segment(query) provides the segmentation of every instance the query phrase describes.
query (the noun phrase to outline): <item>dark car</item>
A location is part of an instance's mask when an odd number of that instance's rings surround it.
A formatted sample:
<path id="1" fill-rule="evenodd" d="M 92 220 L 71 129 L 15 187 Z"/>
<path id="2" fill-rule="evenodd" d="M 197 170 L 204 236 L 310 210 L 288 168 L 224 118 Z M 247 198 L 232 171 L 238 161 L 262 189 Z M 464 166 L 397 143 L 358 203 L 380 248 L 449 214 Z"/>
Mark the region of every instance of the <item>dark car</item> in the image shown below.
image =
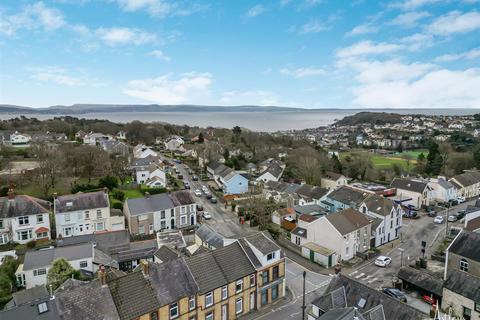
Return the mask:
<path id="1" fill-rule="evenodd" d="M 178 174 L 177 176 L 177 180 L 178 179 L 182 180 L 183 179 L 183 175 L 182 174 Z"/>
<path id="2" fill-rule="evenodd" d="M 198 176 L 194 175 L 192 177 L 193 182 L 194 181 L 198 181 Z"/>
<path id="3" fill-rule="evenodd" d="M 427 215 L 430 217 L 436 217 L 437 215 L 438 214 L 434 211 L 428 211 Z"/>
<path id="4" fill-rule="evenodd" d="M 399 290 L 395 288 L 383 288 L 382 292 L 396 299 L 405 303 L 407 302 L 407 299 L 404 293 Z"/>
<path id="5" fill-rule="evenodd" d="M 213 196 L 209 193 L 206 195 L 207 200 L 208 199 L 212 199 Z"/>
<path id="6" fill-rule="evenodd" d="M 210 199 L 210 202 L 215 204 L 216 203 L 218 202 L 217 198 L 213 197 Z"/>
<path id="7" fill-rule="evenodd" d="M 466 210 L 459 210 L 456 215 L 457 216 L 457 220 L 459 220 L 463 218 L 466 214 Z"/>
<path id="8" fill-rule="evenodd" d="M 454 199 L 449 201 L 452 207 L 453 206 L 458 205 L 458 200 Z"/>
<path id="9" fill-rule="evenodd" d="M 190 189 L 190 186 L 188 182 L 185 182 L 184 185 L 185 190 L 186 189 Z"/>
<path id="10" fill-rule="evenodd" d="M 196 207 L 197 207 L 197 211 L 203 211 L 203 206 L 201 204 L 197 204 Z"/>

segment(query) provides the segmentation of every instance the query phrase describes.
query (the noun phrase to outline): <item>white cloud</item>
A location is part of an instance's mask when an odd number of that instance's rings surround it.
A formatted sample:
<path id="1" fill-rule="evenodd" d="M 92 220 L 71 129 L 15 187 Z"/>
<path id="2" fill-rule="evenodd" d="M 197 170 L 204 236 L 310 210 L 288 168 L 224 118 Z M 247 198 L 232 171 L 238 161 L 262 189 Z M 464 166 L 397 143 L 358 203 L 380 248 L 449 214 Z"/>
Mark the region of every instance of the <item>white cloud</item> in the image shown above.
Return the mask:
<path id="1" fill-rule="evenodd" d="M 411 11 L 413 12 L 409 12 L 401 14 L 396 17 L 391 21 L 391 25 L 393 25 L 410 28 L 416 26 L 421 19 L 428 17 L 431 15 L 427 12 L 423 11 Z"/>
<path id="2" fill-rule="evenodd" d="M 259 15 L 260 15 L 266 11 L 266 9 L 264 6 L 260 5 L 255 5 L 247 11 L 246 15 L 249 17 L 255 17 Z"/>
<path id="3" fill-rule="evenodd" d="M 196 4 L 191 2 L 175 0 L 176 1 L 160 0 L 116 0 L 116 1 L 121 9 L 128 12 L 133 12 L 137 11 L 144 10 L 153 16 L 161 17 L 172 16 L 187 16 L 206 9 L 207 7 L 203 5 Z"/>
<path id="4" fill-rule="evenodd" d="M 469 60 L 480 59 L 480 48 L 476 48 L 462 53 L 454 54 L 448 54 L 442 55 L 436 58 L 435 61 L 442 62 L 446 62 L 460 60 Z"/>
<path id="5" fill-rule="evenodd" d="M 432 22 L 426 29 L 430 34 L 437 35 L 441 35 L 445 36 L 457 33 L 465 33 L 480 29 L 480 13 L 476 11 L 466 12 L 468 13 L 463 13 L 459 11 L 453 11 L 439 17 Z"/>
<path id="6" fill-rule="evenodd" d="M 172 104 L 193 103 L 197 104 L 202 101 L 208 98 L 210 93 L 209 91 L 212 81 L 212 77 L 210 73 L 201 73 L 192 72 L 180 74 L 175 80 L 172 74 L 163 75 L 156 78 L 134 80 L 129 82 L 126 89 L 122 92 L 130 96 L 161 104 Z"/>
<path id="7" fill-rule="evenodd" d="M 326 24 L 320 22 L 316 20 L 314 20 L 309 22 L 302 25 L 298 31 L 299 34 L 306 34 L 317 33 L 325 31 L 330 29 L 331 27 Z"/>
<path id="8" fill-rule="evenodd" d="M 366 34 L 370 34 L 378 32 L 379 28 L 380 27 L 369 24 L 362 24 L 353 28 L 353 29 L 344 35 L 349 36 L 353 36 Z"/>
<path id="9" fill-rule="evenodd" d="M 68 75 L 66 69 L 54 66 L 48 66 L 44 67 L 26 68 L 32 73 L 30 77 L 38 81 L 45 82 L 49 82 L 70 87 L 75 86 L 83 86 L 86 84 L 85 80 L 80 77 L 75 77 Z"/>
<path id="10" fill-rule="evenodd" d="M 358 56 L 369 55 L 374 55 L 390 53 L 397 51 L 404 47 L 401 45 L 389 43 L 375 43 L 369 40 L 364 41 L 358 42 L 348 47 L 343 48 L 337 51 L 336 56 L 339 58 L 345 58 Z"/>
<path id="11" fill-rule="evenodd" d="M 0 32 L 10 36 L 14 35 L 19 29 L 26 29 L 30 30 L 41 29 L 45 31 L 51 31 L 60 28 L 66 24 L 63 14 L 58 10 L 54 8 L 48 7 L 42 2 L 37 2 L 37 3 L 25 6 L 22 9 L 18 14 L 7 16 L 4 12 L 0 12 Z"/>
<path id="12" fill-rule="evenodd" d="M 406 1 L 392 3 L 390 6 L 395 8 L 399 8 L 403 10 L 412 10 L 427 5 L 439 3 L 445 3 L 449 1 L 447 0 L 404 0 Z"/>
<path id="13" fill-rule="evenodd" d="M 325 74 L 325 70 L 320 68 L 310 67 L 307 67 L 303 68 L 292 69 L 288 68 L 284 68 L 280 70 L 280 73 L 286 75 L 291 76 L 295 78 L 301 78 L 313 76 L 323 75 Z"/>
<path id="14" fill-rule="evenodd" d="M 220 99 L 220 104 L 233 105 L 252 105 L 269 106 L 280 105 L 278 98 L 273 92 L 269 91 L 260 90 L 242 91 L 238 91 L 234 90 L 232 91 L 228 91 L 223 93 Z"/>
<path id="15" fill-rule="evenodd" d="M 159 50 L 152 50 L 154 51 L 150 51 L 147 55 L 151 56 L 164 61 L 169 62 L 171 61 L 171 58 L 163 53 L 163 51 Z"/>
<path id="16" fill-rule="evenodd" d="M 435 40 L 433 36 L 429 34 L 419 33 L 418 33 L 404 37 L 400 39 L 400 43 L 405 46 L 408 50 L 413 51 L 417 51 L 425 49 L 431 47 L 435 44 Z"/>
<path id="17" fill-rule="evenodd" d="M 126 28 L 114 27 L 112 28 L 98 28 L 95 32 L 98 37 L 109 46 L 132 44 L 139 45 L 156 41 L 156 36 L 154 34 L 144 31 L 140 29 L 133 28 Z"/>

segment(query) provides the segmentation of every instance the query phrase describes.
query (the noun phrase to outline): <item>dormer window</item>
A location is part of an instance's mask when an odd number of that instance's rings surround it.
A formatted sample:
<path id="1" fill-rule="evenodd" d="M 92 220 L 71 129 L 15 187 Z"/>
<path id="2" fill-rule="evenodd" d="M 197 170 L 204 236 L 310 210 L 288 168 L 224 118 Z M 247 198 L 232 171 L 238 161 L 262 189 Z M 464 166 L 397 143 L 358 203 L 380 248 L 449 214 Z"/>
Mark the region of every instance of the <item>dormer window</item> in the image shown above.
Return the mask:
<path id="1" fill-rule="evenodd" d="M 275 252 L 274 252 L 267 254 L 267 261 L 273 260 L 275 257 Z"/>
<path id="2" fill-rule="evenodd" d="M 48 306 L 46 302 L 44 302 L 37 305 L 38 306 L 38 310 L 39 314 L 42 314 L 48 311 Z"/>
<path id="3" fill-rule="evenodd" d="M 460 270 L 466 272 L 468 272 L 469 264 L 467 260 L 463 258 L 460 261 Z"/>

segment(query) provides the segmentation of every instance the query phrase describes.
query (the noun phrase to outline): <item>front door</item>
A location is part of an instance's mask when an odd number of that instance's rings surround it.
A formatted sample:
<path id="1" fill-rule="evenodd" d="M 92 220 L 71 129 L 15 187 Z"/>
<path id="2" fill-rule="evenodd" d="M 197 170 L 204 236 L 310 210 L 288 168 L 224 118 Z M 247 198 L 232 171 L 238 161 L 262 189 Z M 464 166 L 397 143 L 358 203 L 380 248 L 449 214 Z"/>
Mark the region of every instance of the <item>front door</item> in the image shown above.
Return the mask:
<path id="1" fill-rule="evenodd" d="M 315 252 L 312 250 L 310 250 L 310 260 L 313 262 L 315 262 Z"/>
<path id="2" fill-rule="evenodd" d="M 223 320 L 227 320 L 228 318 L 228 304 L 224 304 L 223 306 L 222 304 L 221 311 L 221 319 Z"/>
<path id="3" fill-rule="evenodd" d="M 256 293 L 257 292 L 251 292 L 250 295 L 250 310 L 254 310 L 255 309 Z"/>
<path id="4" fill-rule="evenodd" d="M 329 255 L 328 258 L 328 267 L 331 267 L 333 263 L 332 260 L 332 255 Z"/>
<path id="5" fill-rule="evenodd" d="M 190 217 L 191 220 L 190 225 L 193 225 L 191 226 L 195 225 L 195 217 L 193 213 Z"/>
<path id="6" fill-rule="evenodd" d="M 175 220 L 173 219 L 171 219 L 171 229 L 175 229 Z"/>

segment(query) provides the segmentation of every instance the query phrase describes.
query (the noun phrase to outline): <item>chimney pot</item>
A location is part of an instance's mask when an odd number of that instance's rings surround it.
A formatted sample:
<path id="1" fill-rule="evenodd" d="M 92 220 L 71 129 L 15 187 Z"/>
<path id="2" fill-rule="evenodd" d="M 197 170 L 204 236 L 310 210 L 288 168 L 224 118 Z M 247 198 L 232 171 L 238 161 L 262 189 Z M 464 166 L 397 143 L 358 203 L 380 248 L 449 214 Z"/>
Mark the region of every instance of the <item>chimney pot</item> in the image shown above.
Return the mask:
<path id="1" fill-rule="evenodd" d="M 106 276 L 105 266 L 101 264 L 98 273 L 98 277 L 102 287 L 107 285 Z"/>
<path id="2" fill-rule="evenodd" d="M 147 261 L 144 259 L 143 258 L 140 262 L 142 267 L 142 271 L 144 276 L 147 277 L 149 276 L 149 266 L 148 261 Z"/>

